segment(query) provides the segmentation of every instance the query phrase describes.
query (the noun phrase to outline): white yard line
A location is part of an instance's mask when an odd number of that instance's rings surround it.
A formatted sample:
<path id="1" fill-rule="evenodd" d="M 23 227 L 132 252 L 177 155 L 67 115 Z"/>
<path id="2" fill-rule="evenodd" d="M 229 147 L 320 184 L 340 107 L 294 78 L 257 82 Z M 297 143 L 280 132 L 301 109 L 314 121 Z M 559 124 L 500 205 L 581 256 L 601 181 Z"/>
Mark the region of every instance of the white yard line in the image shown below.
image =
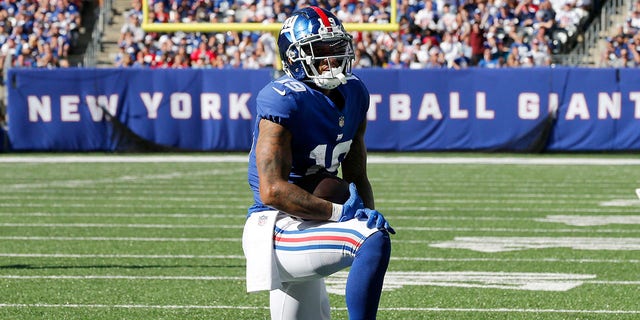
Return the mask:
<path id="1" fill-rule="evenodd" d="M 183 219 L 187 218 L 192 219 L 200 218 L 201 219 L 220 219 L 239 218 L 243 219 L 246 218 L 246 214 L 241 213 L 231 214 L 199 214 L 177 213 L 65 213 L 36 212 L 28 213 L 22 213 L 18 212 L 14 213 L 8 213 L 0 213 L 0 216 L 17 217 L 58 217 L 62 218 L 67 217 L 78 217 L 101 218 L 170 218 Z M 528 220 L 541 217 L 533 217 Z"/>
<path id="2" fill-rule="evenodd" d="M 268 307 L 250 306 L 235 306 L 213 305 L 128 305 L 124 304 L 118 305 L 90 304 L 0 304 L 0 308 L 87 308 L 91 309 L 98 308 L 127 309 L 227 309 L 250 310 L 268 310 Z"/>
<path id="3" fill-rule="evenodd" d="M 152 229 L 242 229 L 244 225 L 202 224 L 128 224 L 106 223 L 0 223 L 0 227 L 12 227 L 17 228 L 21 227 L 30 228 L 38 227 L 45 228 L 129 228 Z M 598 230 L 574 228 L 553 229 L 535 228 L 536 229 L 518 228 L 495 228 L 473 227 L 403 227 L 396 227 L 396 229 L 404 231 L 420 231 L 443 232 L 510 232 L 533 233 L 615 233 L 620 234 L 637 233 L 637 230 L 621 229 L 596 229 Z"/>
<path id="4" fill-rule="evenodd" d="M 190 209 L 188 208 L 197 209 L 235 209 L 239 211 L 246 211 L 248 207 L 246 204 L 233 206 L 229 205 L 216 205 L 202 204 L 198 205 L 178 203 L 166 204 L 144 204 L 136 203 L 134 208 L 158 209 L 175 208 Z M 0 207 L 5 208 L 11 208 L 15 207 L 20 208 L 96 208 L 96 203 L 65 203 L 64 204 L 58 203 L 28 203 L 0 202 Z M 108 208 L 125 208 L 129 209 L 132 208 L 132 204 L 114 203 L 109 203 Z M 109 200 L 106 196 L 104 200 Z"/>
<path id="5" fill-rule="evenodd" d="M 65 201 L 80 202 L 89 202 L 93 203 L 101 197 L 105 200 L 112 201 L 133 201 L 137 202 L 144 201 L 149 201 L 149 196 L 124 196 L 102 195 L 97 197 L 77 196 L 42 195 L 29 194 L 11 195 L 3 194 L 5 195 L 0 195 L 0 201 L 8 201 L 19 200 L 25 203 L 27 200 L 40 201 L 50 201 L 61 202 Z M 184 203 L 189 202 L 199 202 L 210 203 L 216 200 L 211 198 L 216 196 L 213 192 L 211 195 L 199 197 L 190 197 L 186 196 L 182 197 L 158 197 L 158 200 L 165 202 L 180 202 Z M 248 203 L 247 197 L 236 197 L 226 196 L 225 199 L 226 202 L 238 201 L 244 204 Z"/>
<path id="6" fill-rule="evenodd" d="M 60 156 L 54 155 L 32 156 L 13 156 L 0 157 L 0 163 L 248 163 L 248 155 L 247 156 L 225 155 L 192 156 L 182 155 L 144 155 L 140 156 L 124 155 L 101 155 L 97 156 L 83 155 L 70 155 Z"/>
<path id="7" fill-rule="evenodd" d="M 103 223 L 0 223 L 0 227 L 25 227 L 29 228 L 33 227 L 56 228 L 131 228 L 154 229 L 242 229 L 243 225 L 230 225 L 214 224 L 210 225 L 196 224 L 125 224 Z"/>
<path id="8" fill-rule="evenodd" d="M 244 212 L 236 213 L 213 214 L 187 213 L 79 213 L 59 212 L 61 213 L 41 212 L 6 212 L 0 213 L 0 217 L 50 217 L 54 218 L 77 217 L 100 218 L 164 218 L 187 219 L 243 219 L 247 217 Z M 399 220 L 424 221 L 490 221 L 531 221 L 550 222 L 545 220 L 551 217 L 573 217 L 577 219 L 584 217 L 592 220 L 594 216 L 575 215 L 569 216 L 565 215 L 561 216 L 550 215 L 542 216 L 529 216 L 513 217 L 491 216 L 475 216 L 453 215 L 427 215 L 423 216 L 405 215 L 390 215 L 389 219 L 394 221 Z M 619 217 L 629 217 L 634 218 L 638 215 L 625 215 Z M 614 212 L 631 212 L 618 210 Z M 613 213 L 607 210 L 606 213 Z"/>
<path id="9" fill-rule="evenodd" d="M 522 212 L 526 213 L 531 212 L 539 212 L 543 213 L 548 212 L 561 212 L 565 213 L 569 212 L 578 213 L 626 213 L 637 212 L 638 208 L 614 208 L 610 207 L 592 208 L 557 208 L 513 207 L 504 208 L 496 207 L 487 207 L 465 208 L 458 207 L 454 208 L 449 207 L 425 206 L 393 206 L 385 211 L 411 211 L 434 212 L 450 212 L 454 211 L 473 212 Z"/>
<path id="10" fill-rule="evenodd" d="M 241 242 L 242 238 L 177 238 L 155 237 L 66 237 L 44 236 L 0 236 L 0 240 L 19 241 L 116 241 L 139 242 Z"/>
<path id="11" fill-rule="evenodd" d="M 554 199 L 552 196 L 545 200 L 528 198 L 520 198 L 511 194 L 510 199 L 487 199 L 483 197 L 460 199 L 455 195 L 449 194 L 448 196 L 436 198 L 431 195 L 427 198 L 419 199 L 389 199 L 381 198 L 376 200 L 377 203 L 393 204 L 431 204 L 435 203 L 458 204 L 534 204 L 538 205 L 551 204 L 576 204 L 575 200 Z M 79 196 L 42 195 L 38 194 L 17 194 L 13 195 L 5 194 L 0 194 L 0 201 L 24 200 L 51 201 L 59 202 L 64 201 L 95 201 L 95 197 Z M 212 196 L 219 196 L 214 193 L 210 195 L 204 195 L 200 197 L 179 196 L 164 196 L 160 198 L 163 202 L 211 202 L 218 199 L 212 199 Z M 125 196 L 101 195 L 105 200 L 114 201 L 142 201 L 149 200 L 149 196 Z M 229 196 L 225 197 L 225 201 L 229 202 L 234 201 L 240 201 L 248 204 L 247 197 L 243 195 L 244 196 L 236 197 Z M 634 199 L 621 199 L 619 200 L 610 200 L 616 202 L 626 202 L 631 205 L 636 204 L 640 205 L 640 200 Z"/>
<path id="12" fill-rule="evenodd" d="M 7 303 L 0 304 L 0 308 L 80 308 L 95 309 L 99 308 L 116 309 L 219 309 L 242 310 L 268 310 L 268 306 L 235 306 L 213 305 L 144 305 L 138 304 L 134 305 L 122 304 L 116 305 L 94 304 L 14 304 Z M 640 314 L 640 310 L 610 310 L 602 309 L 596 310 L 574 309 L 534 309 L 512 308 L 427 308 L 405 307 L 397 307 L 393 308 L 379 308 L 379 311 L 436 312 L 475 312 L 498 313 L 557 313 L 562 314 L 566 313 L 595 314 Z M 341 311 L 347 310 L 345 308 L 337 308 L 333 307 L 332 310 Z"/>
<path id="13" fill-rule="evenodd" d="M 171 237 L 99 237 L 97 236 L 93 237 L 79 236 L 81 237 L 61 236 L 0 236 L 0 241 L 4 240 L 7 241 L 76 241 L 80 242 L 87 241 L 115 241 L 138 242 L 242 242 L 241 238 L 230 237 L 220 238 L 187 238 L 181 237 L 177 238 Z M 443 241 L 411 240 L 393 240 L 393 243 L 400 244 L 426 244 L 424 245 L 441 243 Z M 639 238 L 615 238 L 622 240 L 636 240 Z"/>
<path id="14" fill-rule="evenodd" d="M 102 279 L 111 280 L 183 280 L 206 281 L 243 281 L 247 278 L 243 276 L 137 276 L 115 275 L 33 275 L 29 276 L 21 275 L 0 275 L 0 279 L 25 280 L 43 279 L 54 280 L 104 280 Z"/>
<path id="15" fill-rule="evenodd" d="M 487 212 L 487 211 L 506 212 L 592 212 L 637 212 L 637 207 L 640 206 L 640 200 L 630 200 L 626 205 L 613 208 L 609 206 L 597 208 L 546 208 L 526 206 L 520 207 L 513 206 L 508 208 L 482 207 L 469 208 L 459 207 L 454 208 L 450 207 L 426 206 L 389 206 L 385 211 L 420 211 L 424 212 L 443 211 L 449 212 L 454 211 Z M 220 204 L 185 204 L 181 203 L 159 204 L 144 204 L 136 203 L 135 208 L 155 209 L 159 210 L 168 208 L 189 209 L 233 209 L 239 212 L 244 211 L 248 208 L 248 201 L 247 204 L 230 205 Z M 28 203 L 0 202 L 0 207 L 5 208 L 94 208 L 97 206 L 93 203 Z M 118 203 L 109 203 L 109 208 L 125 208 L 129 209 L 133 206 L 128 203 L 124 204 Z"/>
<path id="16" fill-rule="evenodd" d="M 516 309 L 508 308 L 449 308 L 405 308 L 399 307 L 397 308 L 380 308 L 381 311 L 410 311 L 439 312 L 476 312 L 499 313 L 575 313 L 598 314 L 640 314 L 640 310 L 586 310 L 564 309 L 526 309 L 514 308 Z"/>
<path id="17" fill-rule="evenodd" d="M 245 259 L 244 255 L 155 255 L 133 254 L 83 254 L 61 253 L 0 253 L 0 257 L 13 258 L 57 258 L 80 259 L 179 259 L 197 259 L 201 260 L 214 259 Z M 538 258 L 534 259 L 518 258 L 452 258 L 430 257 L 398 257 L 392 256 L 390 260 L 426 262 L 430 261 L 437 262 L 538 262 L 561 263 L 593 263 L 616 264 L 640 264 L 640 259 L 576 259 L 554 258 Z"/>
<path id="18" fill-rule="evenodd" d="M 640 264 L 640 259 L 576 259 L 554 258 L 479 258 L 449 258 L 427 257 L 393 257 L 392 255 L 391 260 L 406 261 L 444 262 L 509 262 L 507 263 L 516 262 L 536 262 L 559 263 L 593 263 L 616 264 Z"/>
<path id="19" fill-rule="evenodd" d="M 372 153 L 368 157 L 368 162 L 375 164 L 379 163 L 386 164 L 392 163 L 403 164 L 476 164 L 499 165 L 511 164 L 516 165 L 604 165 L 608 166 L 615 165 L 640 165 L 640 159 L 630 158 L 612 158 L 543 156 L 537 157 L 491 157 L 487 156 L 473 157 L 406 156 L 385 156 Z M 49 155 L 37 156 L 0 156 L 0 163 L 246 163 L 249 155 L 170 155 L 154 156 L 105 155 L 93 156 L 85 155 L 53 156 Z"/>
<path id="20" fill-rule="evenodd" d="M 222 260 L 231 259 L 245 259 L 244 255 L 156 255 L 134 254 L 74 254 L 54 253 L 50 254 L 28 253 L 0 253 L 0 257 L 25 258 L 62 258 L 83 259 L 87 258 L 92 259 L 100 258 L 107 259 L 224 259 Z"/>
<path id="21" fill-rule="evenodd" d="M 389 199 L 381 198 L 376 200 L 377 203 L 388 204 L 533 204 L 537 205 L 554 204 L 576 204 L 576 200 L 555 199 L 549 196 L 547 200 L 540 199 L 520 198 L 511 194 L 510 199 L 489 199 L 481 197 L 476 198 L 468 197 L 465 199 L 461 199 L 450 193 L 447 197 L 434 198 L 430 194 L 428 198 L 418 199 Z M 42 195 L 36 194 L 18 195 L 0 194 L 0 201 L 4 201 L 21 200 L 21 203 L 27 200 L 46 201 L 53 201 L 57 202 L 68 201 L 92 202 L 97 199 L 93 197 L 78 196 Z M 164 196 L 159 199 L 164 202 L 200 202 L 209 203 L 217 199 L 212 199 L 217 194 L 213 193 L 208 196 L 197 197 L 181 196 L 183 197 L 171 196 Z M 105 200 L 114 201 L 144 201 L 149 199 L 149 197 L 141 196 L 124 196 L 102 195 Z M 229 196 L 225 197 L 225 202 L 241 201 L 246 208 L 249 196 L 243 196 L 236 197 Z M 640 200 L 634 199 L 622 199 L 618 200 L 611 200 L 616 202 L 640 205 Z"/>
<path id="22" fill-rule="evenodd" d="M 179 178 L 188 177 L 213 176 L 230 175 L 245 172 L 247 171 L 244 169 L 231 169 L 227 170 L 218 169 L 213 170 L 190 172 L 177 172 L 162 174 L 128 175 L 110 178 L 92 179 L 82 179 L 50 181 L 42 183 L 28 183 L 6 184 L 2 187 L 10 189 L 48 188 L 55 187 L 61 187 L 70 188 L 81 187 L 104 184 L 135 183 L 139 183 L 143 181 L 152 180 L 171 180 Z"/>
<path id="23" fill-rule="evenodd" d="M 186 280 L 191 281 L 245 281 L 245 276 L 140 276 L 118 275 L 0 275 L 0 279 L 19 280 L 39 280 L 43 279 L 48 280 L 145 280 L 184 281 Z M 640 285 L 640 281 L 623 281 L 589 280 L 579 280 L 583 283 L 605 285 Z"/>

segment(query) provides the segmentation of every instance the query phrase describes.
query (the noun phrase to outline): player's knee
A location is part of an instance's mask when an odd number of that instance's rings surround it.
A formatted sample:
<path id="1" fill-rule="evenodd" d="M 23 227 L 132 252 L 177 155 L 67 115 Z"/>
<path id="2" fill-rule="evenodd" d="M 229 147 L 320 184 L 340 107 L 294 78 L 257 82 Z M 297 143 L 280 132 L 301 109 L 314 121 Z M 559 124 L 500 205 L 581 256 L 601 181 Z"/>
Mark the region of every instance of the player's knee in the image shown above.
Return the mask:
<path id="1" fill-rule="evenodd" d="M 390 237 L 388 232 L 384 230 L 379 231 L 374 233 L 365 240 L 356 255 L 357 255 L 361 252 L 368 251 L 380 253 L 382 259 L 389 259 L 391 251 L 391 242 Z"/>

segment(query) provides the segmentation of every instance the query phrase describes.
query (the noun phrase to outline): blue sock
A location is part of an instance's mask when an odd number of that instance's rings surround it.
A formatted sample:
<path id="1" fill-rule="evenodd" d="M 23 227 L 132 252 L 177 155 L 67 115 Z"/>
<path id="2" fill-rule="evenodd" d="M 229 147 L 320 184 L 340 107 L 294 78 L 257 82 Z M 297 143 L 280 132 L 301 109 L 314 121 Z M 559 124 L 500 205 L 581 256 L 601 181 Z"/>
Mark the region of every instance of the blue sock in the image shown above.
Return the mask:
<path id="1" fill-rule="evenodd" d="M 384 278 L 390 258 L 391 246 L 389 235 L 386 231 L 380 231 L 373 234 L 367 239 L 366 239 L 357 252 L 347 279 L 346 290 L 346 302 L 350 320 L 356 320 L 375 319 L 381 294 Z"/>

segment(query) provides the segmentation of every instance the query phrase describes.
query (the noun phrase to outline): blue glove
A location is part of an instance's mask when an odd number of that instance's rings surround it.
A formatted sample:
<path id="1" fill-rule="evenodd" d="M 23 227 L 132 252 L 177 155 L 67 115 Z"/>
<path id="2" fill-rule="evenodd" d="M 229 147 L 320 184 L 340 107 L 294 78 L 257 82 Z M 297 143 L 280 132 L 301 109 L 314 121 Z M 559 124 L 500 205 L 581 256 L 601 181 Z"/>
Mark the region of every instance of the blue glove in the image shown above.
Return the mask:
<path id="1" fill-rule="evenodd" d="M 349 186 L 350 197 L 342 206 L 342 212 L 340 217 L 337 222 L 340 222 L 350 220 L 354 218 L 357 211 L 365 208 L 363 201 L 358 194 L 356 187 L 354 183 L 350 183 Z"/>
<path id="2" fill-rule="evenodd" d="M 366 208 L 360 209 L 355 213 L 355 218 L 367 218 L 367 227 L 371 229 L 376 228 L 382 230 L 386 230 L 390 233 L 393 234 L 397 233 L 395 231 L 381 213 L 376 210 Z"/>

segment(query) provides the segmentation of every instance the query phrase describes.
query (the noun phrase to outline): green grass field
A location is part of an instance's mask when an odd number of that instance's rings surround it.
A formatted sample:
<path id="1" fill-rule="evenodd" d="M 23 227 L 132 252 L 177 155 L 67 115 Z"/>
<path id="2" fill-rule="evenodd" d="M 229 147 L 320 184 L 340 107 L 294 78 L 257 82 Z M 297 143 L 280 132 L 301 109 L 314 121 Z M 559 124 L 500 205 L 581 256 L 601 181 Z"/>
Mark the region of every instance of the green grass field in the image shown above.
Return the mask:
<path id="1" fill-rule="evenodd" d="M 378 206 L 398 232 L 392 237 L 393 250 L 378 319 L 640 319 L 640 203 L 634 191 L 640 187 L 640 159 L 633 155 L 554 155 L 536 156 L 452 154 L 371 155 L 369 173 Z M 238 154 L 225 158 L 204 154 L 188 156 L 47 155 L 0 155 L 0 319 L 268 319 L 268 293 L 246 294 L 241 236 L 246 210 L 252 200 L 246 180 L 246 155 Z M 338 294 L 344 286 L 345 272 L 328 278 L 333 319 L 347 319 L 343 295 Z"/>

